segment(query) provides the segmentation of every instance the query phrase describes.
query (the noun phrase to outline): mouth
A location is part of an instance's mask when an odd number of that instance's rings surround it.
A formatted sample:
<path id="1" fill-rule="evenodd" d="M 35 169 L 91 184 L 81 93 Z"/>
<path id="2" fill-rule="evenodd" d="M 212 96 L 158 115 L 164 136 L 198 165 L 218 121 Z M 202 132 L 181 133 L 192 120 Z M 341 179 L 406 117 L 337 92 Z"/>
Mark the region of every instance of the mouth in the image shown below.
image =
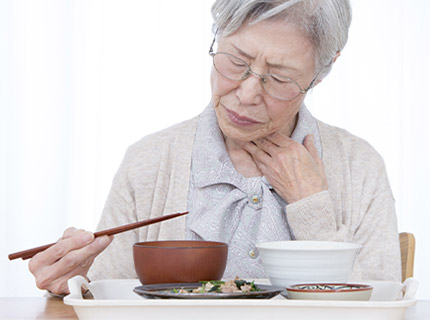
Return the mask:
<path id="1" fill-rule="evenodd" d="M 247 117 L 241 116 L 235 112 L 232 111 L 223 106 L 230 120 L 231 121 L 236 124 L 242 126 L 249 126 L 257 124 L 261 123 L 260 122 Z"/>

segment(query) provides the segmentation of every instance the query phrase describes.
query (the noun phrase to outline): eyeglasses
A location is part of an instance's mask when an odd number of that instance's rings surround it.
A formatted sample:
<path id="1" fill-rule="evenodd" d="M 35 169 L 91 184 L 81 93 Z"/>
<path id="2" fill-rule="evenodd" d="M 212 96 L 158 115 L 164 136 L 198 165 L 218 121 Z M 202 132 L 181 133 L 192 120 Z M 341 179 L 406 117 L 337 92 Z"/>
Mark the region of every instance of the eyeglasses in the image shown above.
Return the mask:
<path id="1" fill-rule="evenodd" d="M 213 57 L 213 64 L 218 73 L 230 80 L 238 81 L 242 81 L 248 78 L 252 74 L 260 78 L 264 90 L 271 96 L 279 100 L 285 101 L 289 101 L 294 99 L 301 94 L 305 94 L 313 85 L 318 76 L 319 72 L 306 89 L 302 89 L 296 81 L 280 75 L 268 73 L 269 74 L 258 74 L 252 70 L 248 63 L 241 59 L 227 52 L 213 52 L 213 48 L 216 38 L 214 38 L 209 51 L 209 55 Z"/>

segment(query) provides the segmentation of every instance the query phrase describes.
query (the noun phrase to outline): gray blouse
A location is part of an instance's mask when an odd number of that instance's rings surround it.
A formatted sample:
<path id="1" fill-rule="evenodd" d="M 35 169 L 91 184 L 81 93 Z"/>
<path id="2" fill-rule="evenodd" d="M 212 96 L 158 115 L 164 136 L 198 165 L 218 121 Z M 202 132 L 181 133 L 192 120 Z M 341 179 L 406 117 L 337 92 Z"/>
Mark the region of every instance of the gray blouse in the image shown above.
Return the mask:
<path id="1" fill-rule="evenodd" d="M 211 103 L 199 117 L 192 155 L 190 186 L 188 196 L 188 211 L 185 235 L 187 239 L 196 240 L 221 241 L 229 244 L 227 266 L 223 278 L 233 278 L 237 276 L 244 278 L 266 278 L 265 274 L 255 246 L 259 242 L 289 240 L 294 239 L 294 235 L 288 224 L 287 203 L 279 196 L 264 177 L 256 177 L 246 178 L 236 171 L 227 152 L 223 136 L 219 128 L 215 112 Z M 304 105 L 300 109 L 297 125 L 291 137 L 296 141 L 302 143 L 306 135 L 313 134 L 320 158 L 322 154 L 321 143 L 317 123 Z"/>

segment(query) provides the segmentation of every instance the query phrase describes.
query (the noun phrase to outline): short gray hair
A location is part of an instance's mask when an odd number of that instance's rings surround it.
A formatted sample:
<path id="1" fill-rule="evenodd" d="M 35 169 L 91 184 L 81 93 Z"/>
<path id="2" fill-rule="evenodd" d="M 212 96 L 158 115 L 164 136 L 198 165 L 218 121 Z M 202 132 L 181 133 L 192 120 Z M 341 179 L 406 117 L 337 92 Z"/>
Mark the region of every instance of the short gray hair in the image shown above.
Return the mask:
<path id="1" fill-rule="evenodd" d="M 349 0 L 216 0 L 212 7 L 212 14 L 214 21 L 213 28 L 220 34 L 227 36 L 233 33 L 246 23 L 252 24 L 265 20 L 278 20 L 283 19 L 285 22 L 293 24 L 306 35 L 313 45 L 315 58 L 315 63 L 317 70 L 321 70 L 318 78 L 322 80 L 330 71 L 333 63 L 333 59 L 339 51 L 343 50 L 348 38 L 348 31 L 351 21 L 351 9 Z"/>

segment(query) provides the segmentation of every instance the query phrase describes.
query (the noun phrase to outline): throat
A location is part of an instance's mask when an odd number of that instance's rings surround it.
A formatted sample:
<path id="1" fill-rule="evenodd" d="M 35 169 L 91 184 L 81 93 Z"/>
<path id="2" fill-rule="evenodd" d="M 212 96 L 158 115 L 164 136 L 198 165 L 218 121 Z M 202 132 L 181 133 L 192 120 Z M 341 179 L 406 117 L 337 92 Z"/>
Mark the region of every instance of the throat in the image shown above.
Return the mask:
<path id="1" fill-rule="evenodd" d="M 245 150 L 241 147 L 240 143 L 238 143 L 229 138 L 225 138 L 226 148 L 231 160 L 234 167 L 236 171 L 246 178 L 261 176 L 263 175 L 253 160 L 250 154 Z"/>

